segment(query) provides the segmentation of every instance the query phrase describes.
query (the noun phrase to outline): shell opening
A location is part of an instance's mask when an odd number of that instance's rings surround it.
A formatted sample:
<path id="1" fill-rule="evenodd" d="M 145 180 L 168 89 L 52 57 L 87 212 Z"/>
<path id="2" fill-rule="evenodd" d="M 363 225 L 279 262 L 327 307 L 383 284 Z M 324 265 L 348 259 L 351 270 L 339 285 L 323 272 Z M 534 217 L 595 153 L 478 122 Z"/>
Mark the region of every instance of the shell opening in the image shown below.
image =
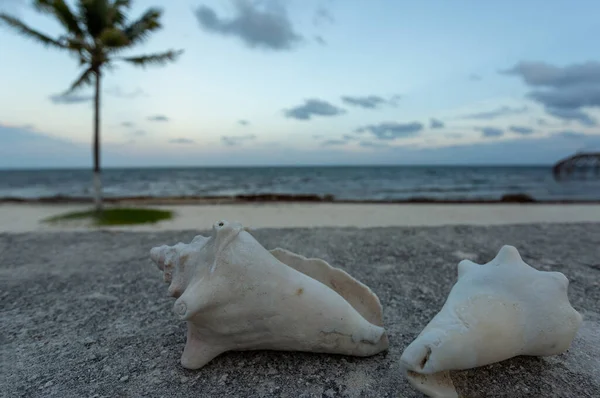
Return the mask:
<path id="1" fill-rule="evenodd" d="M 432 351 L 431 347 L 427 346 L 426 345 L 426 350 L 425 354 L 419 363 L 420 370 L 423 370 L 425 367 L 429 359 L 432 352 Z"/>
<path id="2" fill-rule="evenodd" d="M 428 374 L 432 373 L 431 360 L 431 356 L 433 352 L 432 346 L 428 343 L 422 343 L 418 341 L 414 341 L 403 353 L 400 360 L 406 369 L 422 374 Z"/>

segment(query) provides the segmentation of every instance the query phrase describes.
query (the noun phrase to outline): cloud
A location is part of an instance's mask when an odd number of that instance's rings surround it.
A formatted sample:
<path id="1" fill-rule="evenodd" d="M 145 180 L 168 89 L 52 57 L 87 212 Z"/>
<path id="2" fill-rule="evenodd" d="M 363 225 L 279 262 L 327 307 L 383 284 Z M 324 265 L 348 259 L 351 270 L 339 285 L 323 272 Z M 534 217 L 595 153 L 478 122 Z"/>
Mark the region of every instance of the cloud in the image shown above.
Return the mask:
<path id="1" fill-rule="evenodd" d="M 537 126 L 548 127 L 557 127 L 563 125 L 564 125 L 564 120 L 560 122 L 556 123 L 552 123 L 547 120 L 543 118 L 537 118 L 535 121 L 535 122 Z"/>
<path id="2" fill-rule="evenodd" d="M 0 142 L 4 145 L 20 143 L 29 143 L 33 142 L 40 143 L 55 143 L 64 144 L 69 143 L 69 141 L 56 138 L 46 134 L 35 131 L 35 127 L 32 125 L 11 125 L 0 123 Z"/>
<path id="3" fill-rule="evenodd" d="M 494 127 L 479 127 L 474 129 L 482 132 L 482 136 L 486 138 L 489 138 L 500 137 L 504 135 L 504 131 L 501 129 Z"/>
<path id="4" fill-rule="evenodd" d="M 248 48 L 260 48 L 278 51 L 290 50 L 296 47 L 304 38 L 295 31 L 282 3 L 270 1 L 265 6 L 264 2 L 259 2 L 247 0 L 237 0 L 233 2 L 235 10 L 235 15 L 228 19 L 219 17 L 213 9 L 204 5 L 197 8 L 195 14 L 201 28 L 210 33 L 236 37 L 241 40 Z M 261 3 L 265 7 L 260 7 Z"/>
<path id="5" fill-rule="evenodd" d="M 132 135 L 137 136 L 144 136 L 148 133 L 144 130 L 136 130 L 136 131 L 132 133 Z"/>
<path id="6" fill-rule="evenodd" d="M 459 143 L 449 146 L 428 147 L 394 146 L 388 141 L 380 141 L 369 136 L 358 135 L 363 138 L 358 144 L 365 150 L 357 151 L 341 146 L 311 148 L 303 149 L 291 146 L 290 142 L 284 143 L 275 149 L 267 143 L 255 146 L 250 150 L 239 150 L 235 157 L 227 156 L 227 147 L 218 148 L 201 145 L 189 145 L 185 147 L 178 145 L 164 146 L 151 150 L 145 146 L 139 147 L 124 144 L 114 145 L 107 143 L 103 145 L 103 165 L 110 167 L 177 166 L 185 167 L 197 165 L 199 157 L 205 165 L 224 166 L 323 164 L 369 164 L 424 164 L 447 165 L 460 164 L 483 165 L 509 165 L 517 163 L 537 165 L 542 164 L 550 165 L 582 149 L 600 148 L 600 134 L 582 135 L 519 136 L 511 135 L 501 140 L 491 139 L 476 143 Z M 67 168 L 81 167 L 89 169 L 91 157 L 88 144 L 79 144 L 38 132 L 31 126 L 4 126 L 0 125 L 0 168 L 42 168 L 46 167 Z"/>
<path id="7" fill-rule="evenodd" d="M 288 118 L 292 118 L 300 120 L 309 120 L 313 116 L 334 116 L 346 113 L 344 109 L 335 106 L 325 101 L 317 99 L 307 99 L 304 104 L 288 109 L 284 110 L 284 116 Z"/>
<path id="8" fill-rule="evenodd" d="M 482 76 L 478 74 L 473 73 L 469 75 L 468 78 L 471 81 L 480 81 L 482 80 Z"/>
<path id="9" fill-rule="evenodd" d="M 317 43 L 324 46 L 328 44 L 326 42 L 325 40 L 322 36 L 318 35 L 314 38 Z"/>
<path id="10" fill-rule="evenodd" d="M 119 86 L 115 86 L 115 87 L 105 90 L 105 93 L 117 97 L 127 99 L 132 99 L 140 97 L 149 97 L 149 95 L 144 91 L 140 88 L 135 89 L 134 91 L 128 92 L 123 91 Z"/>
<path id="11" fill-rule="evenodd" d="M 54 94 L 49 96 L 49 99 L 55 104 L 62 104 L 69 105 L 94 101 L 94 94 L 79 94 L 71 93 L 69 94 Z M 132 99 L 140 97 L 146 97 L 150 96 L 140 88 L 130 92 L 125 92 L 118 86 L 104 90 L 103 93 L 116 97 L 126 99 Z"/>
<path id="12" fill-rule="evenodd" d="M 374 149 L 375 156 L 369 157 L 371 164 L 398 164 L 400 159 L 401 164 L 462 164 L 503 165 L 520 163 L 525 164 L 552 164 L 582 148 L 592 148 L 600 146 L 600 135 L 586 135 L 577 133 L 573 135 L 553 135 L 542 137 L 522 137 L 500 140 L 488 140 L 476 143 L 455 144 L 447 146 L 431 147 L 390 146 L 377 142 L 360 142 L 361 146 Z M 352 152 L 352 159 L 358 161 L 360 155 Z"/>
<path id="13" fill-rule="evenodd" d="M 365 108 L 369 108 L 373 109 L 382 104 L 386 103 L 385 99 L 381 97 L 373 95 L 361 97 L 345 96 L 341 96 L 342 101 L 349 105 L 357 106 Z"/>
<path id="14" fill-rule="evenodd" d="M 316 9 L 313 19 L 313 24 L 316 26 L 321 26 L 329 24 L 334 24 L 335 20 L 330 11 L 326 8 L 322 6 Z"/>
<path id="15" fill-rule="evenodd" d="M 523 61 L 518 63 L 513 67 L 500 73 L 519 76 L 527 86 L 537 89 L 527 93 L 527 97 L 543 105 L 547 113 L 555 117 L 565 120 L 575 120 L 583 125 L 590 126 L 597 125 L 597 121 L 584 112 L 582 108 L 600 107 L 600 62 L 591 61 L 579 64 L 574 64 L 562 67 L 552 65 L 542 62 L 527 62 Z"/>
<path id="16" fill-rule="evenodd" d="M 389 148 L 389 146 L 385 144 L 380 142 L 364 141 L 360 141 L 359 144 L 362 147 L 374 149 L 378 149 Z"/>
<path id="17" fill-rule="evenodd" d="M 339 139 L 330 139 L 332 140 L 327 140 L 321 143 L 322 146 L 338 146 L 345 145 L 347 144 L 347 140 Z"/>
<path id="18" fill-rule="evenodd" d="M 437 129 L 444 128 L 445 124 L 441 121 L 434 118 L 431 118 L 430 121 L 430 128 L 433 129 Z"/>
<path id="19" fill-rule="evenodd" d="M 236 146 L 241 144 L 244 142 L 256 139 L 256 136 L 251 134 L 247 134 L 249 135 L 233 136 L 222 136 L 221 139 L 222 143 L 228 146 Z"/>
<path id="20" fill-rule="evenodd" d="M 126 127 L 134 127 L 134 123 L 129 121 L 125 121 L 127 122 L 123 122 L 122 121 L 121 126 Z"/>
<path id="21" fill-rule="evenodd" d="M 191 144 L 195 143 L 195 141 L 190 139 L 184 138 L 176 138 L 178 139 L 173 139 L 169 140 L 169 143 L 176 144 Z"/>
<path id="22" fill-rule="evenodd" d="M 164 122 L 171 120 L 166 116 L 162 115 L 154 115 L 147 118 L 149 121 Z"/>
<path id="23" fill-rule="evenodd" d="M 546 112 L 551 115 L 560 119 L 569 121 L 573 120 L 578 122 L 585 126 L 597 126 L 597 121 L 582 111 L 575 109 L 546 108 Z"/>
<path id="24" fill-rule="evenodd" d="M 50 95 L 49 99 L 55 104 L 76 104 L 93 101 L 94 97 L 93 95 L 83 95 L 69 94 L 67 95 L 61 94 Z"/>
<path id="25" fill-rule="evenodd" d="M 251 123 L 247 120 L 241 119 L 242 120 L 238 120 L 238 124 L 243 126 L 247 126 Z"/>
<path id="26" fill-rule="evenodd" d="M 349 134 L 343 134 L 340 138 L 336 139 L 332 139 L 326 140 L 321 143 L 322 146 L 339 146 L 344 145 L 350 142 L 350 141 L 354 141 L 360 139 L 357 136 Z M 319 140 L 319 139 L 323 139 L 325 137 L 322 135 L 313 135 L 313 138 Z"/>
<path id="27" fill-rule="evenodd" d="M 517 108 L 512 108 L 507 106 L 503 106 L 494 110 L 486 112 L 483 112 L 466 115 L 461 118 L 468 119 L 489 120 L 504 116 L 516 114 L 520 114 L 524 113 L 528 111 L 528 107 L 525 106 Z"/>
<path id="28" fill-rule="evenodd" d="M 369 95 L 367 96 L 342 96 L 341 98 L 343 102 L 349 105 L 354 106 L 370 109 L 375 109 L 382 105 L 397 106 L 397 101 L 401 96 L 396 95 L 386 99 L 380 96 L 374 95 Z"/>
<path id="29" fill-rule="evenodd" d="M 522 126 L 510 126 L 509 129 L 512 132 L 523 135 L 527 135 L 532 133 L 535 131 L 531 128 Z"/>
<path id="30" fill-rule="evenodd" d="M 475 144 L 462 144 L 445 147 L 421 149 L 417 150 L 404 150 L 390 153 L 388 158 L 397 159 L 401 154 L 408 163 L 418 162 L 422 164 L 455 164 L 459 162 L 466 162 L 470 164 L 514 164 L 518 163 L 529 164 L 552 164 L 565 157 L 571 155 L 580 148 L 592 147 L 600 144 L 600 135 L 588 135 L 578 140 L 562 136 L 552 135 L 545 137 L 535 137 L 531 136 L 502 140 L 490 140 Z M 381 162 L 385 162 L 386 157 L 380 155 Z"/>
<path id="31" fill-rule="evenodd" d="M 534 87 L 550 87 L 554 88 L 571 87 L 583 84 L 596 84 L 600 83 L 600 62 L 594 62 L 590 61 L 582 64 L 574 64 L 569 66 L 561 67 L 554 66 L 543 62 L 521 62 L 517 64 L 512 68 L 501 72 L 507 74 L 519 75 L 527 85 Z"/>
<path id="32" fill-rule="evenodd" d="M 77 144 L 71 141 L 38 131 L 31 125 L 23 125 L 17 126 L 0 123 L 0 168 L 9 167 L 13 168 L 44 167 L 50 165 L 64 165 L 65 159 L 76 159 L 89 163 L 90 157 L 88 147 Z"/>
<path id="33" fill-rule="evenodd" d="M 394 95 L 390 97 L 388 101 L 391 106 L 396 106 L 398 105 L 398 101 L 403 97 L 400 95 Z"/>
<path id="34" fill-rule="evenodd" d="M 400 138 L 407 138 L 417 136 L 424 128 L 423 124 L 416 122 L 409 123 L 383 122 L 376 125 L 369 125 L 361 127 L 356 130 L 357 133 L 369 132 L 381 140 L 394 140 Z"/>
<path id="35" fill-rule="evenodd" d="M 462 134 L 456 133 L 449 133 L 444 135 L 446 136 L 444 137 L 452 139 L 462 138 L 463 136 Z"/>
<path id="36" fill-rule="evenodd" d="M 584 133 L 572 131 L 568 130 L 570 131 L 563 131 L 556 133 L 553 135 L 569 139 L 580 139 L 588 137 L 588 135 Z"/>

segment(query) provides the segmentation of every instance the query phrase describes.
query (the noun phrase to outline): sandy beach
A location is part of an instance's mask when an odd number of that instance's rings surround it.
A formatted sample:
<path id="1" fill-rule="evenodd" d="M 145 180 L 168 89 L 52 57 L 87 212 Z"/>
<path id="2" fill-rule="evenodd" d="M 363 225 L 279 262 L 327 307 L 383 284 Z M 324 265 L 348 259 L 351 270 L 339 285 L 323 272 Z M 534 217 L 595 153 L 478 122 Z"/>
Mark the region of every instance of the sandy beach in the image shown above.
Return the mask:
<path id="1" fill-rule="evenodd" d="M 109 227 L 115 230 L 147 231 L 203 229 L 220 219 L 236 221 L 255 228 L 310 227 L 355 227 L 360 228 L 406 226 L 479 225 L 490 225 L 548 223 L 600 222 L 600 204 L 572 204 L 566 205 L 542 204 L 362 204 L 324 203 L 265 203 L 259 204 L 156 205 L 151 207 L 172 210 L 176 213 L 173 219 L 156 224 L 122 227 Z M 49 217 L 68 212 L 89 209 L 89 205 L 77 204 L 0 204 L 0 232 L 64 231 L 75 230 L 87 230 L 92 229 L 80 222 L 49 224 L 40 222 Z"/>

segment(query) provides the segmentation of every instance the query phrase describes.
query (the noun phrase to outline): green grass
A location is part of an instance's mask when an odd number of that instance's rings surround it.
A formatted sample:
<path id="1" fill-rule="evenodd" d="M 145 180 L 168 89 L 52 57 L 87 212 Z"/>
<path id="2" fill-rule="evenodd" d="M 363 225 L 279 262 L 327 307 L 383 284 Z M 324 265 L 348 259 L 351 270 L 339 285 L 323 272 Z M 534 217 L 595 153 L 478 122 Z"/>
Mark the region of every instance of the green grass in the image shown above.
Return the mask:
<path id="1" fill-rule="evenodd" d="M 113 208 L 109 209 L 104 209 L 100 214 L 93 210 L 68 213 L 48 218 L 44 222 L 53 222 L 79 220 L 83 220 L 88 219 L 92 221 L 94 225 L 101 226 L 133 225 L 138 224 L 155 223 L 159 221 L 171 219 L 174 216 L 172 211 L 143 208 Z"/>

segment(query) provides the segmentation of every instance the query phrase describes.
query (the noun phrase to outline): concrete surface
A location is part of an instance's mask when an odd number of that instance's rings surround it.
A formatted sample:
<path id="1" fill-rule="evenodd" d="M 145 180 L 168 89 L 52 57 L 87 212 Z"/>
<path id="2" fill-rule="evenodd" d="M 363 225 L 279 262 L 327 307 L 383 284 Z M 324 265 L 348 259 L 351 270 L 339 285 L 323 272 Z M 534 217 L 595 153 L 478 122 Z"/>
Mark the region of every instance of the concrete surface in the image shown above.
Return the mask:
<path id="1" fill-rule="evenodd" d="M 600 223 L 584 224 L 542 224 L 511 226 L 396 227 L 367 229 L 339 228 L 301 229 L 263 229 L 254 234 L 266 248 L 283 247 L 308 256 L 321 257 L 342 268 L 371 287 L 382 301 L 391 348 L 388 352 L 367 359 L 320 354 L 269 352 L 225 353 L 197 372 L 183 369 L 179 363 L 185 339 L 185 324 L 177 320 L 172 312 L 173 299 L 167 296 L 167 286 L 148 257 L 151 246 L 190 241 L 197 231 L 50 233 L 0 234 L 0 361 L 0 397 L 363 397 L 422 397 L 405 379 L 399 364 L 400 354 L 439 309 L 456 278 L 456 265 L 463 257 L 487 263 L 504 243 L 517 246 L 526 262 L 539 269 L 561 271 L 570 279 L 569 296 L 572 304 L 586 319 L 571 349 L 565 354 L 547 358 L 520 357 L 473 370 L 451 373 L 455 385 L 463 397 L 600 397 Z"/>

